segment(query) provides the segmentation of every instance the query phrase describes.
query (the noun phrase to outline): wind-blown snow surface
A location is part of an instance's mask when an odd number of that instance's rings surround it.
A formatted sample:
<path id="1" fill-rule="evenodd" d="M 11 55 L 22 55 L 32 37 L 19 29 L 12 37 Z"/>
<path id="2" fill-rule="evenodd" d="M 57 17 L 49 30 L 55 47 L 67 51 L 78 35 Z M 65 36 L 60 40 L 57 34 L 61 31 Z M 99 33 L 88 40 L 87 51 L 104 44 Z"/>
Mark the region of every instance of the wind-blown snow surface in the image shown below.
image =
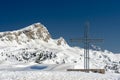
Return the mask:
<path id="1" fill-rule="evenodd" d="M 21 71 L 14 71 L 16 72 L 10 71 L 4 71 L 6 72 L 1 71 L 0 73 L 1 77 L 0 75 L 0 80 L 120 80 L 120 76 L 115 74 L 110 74 L 112 73 L 108 74 L 110 73 L 103 75 L 104 74 L 93 73 L 87 74 L 89 73 L 77 72 L 68 72 L 58 71 L 60 72 L 56 71 L 50 71 L 52 72 L 48 71 L 50 72 L 46 71 L 40 71 L 42 72 L 36 71 L 27 71 L 29 72 Z M 6 74 L 3 74 L 4 73 Z"/>
<path id="2" fill-rule="evenodd" d="M 56 77 L 55 80 L 57 78 L 56 76 L 60 74 L 59 73 L 58 71 L 62 71 L 64 72 L 60 72 L 61 77 L 60 78 L 61 80 L 63 73 L 69 76 L 71 74 L 76 75 L 74 74 L 78 74 L 79 77 L 82 74 L 86 75 L 90 75 L 85 73 L 71 72 L 66 72 L 64 71 L 68 68 L 83 68 L 84 56 L 84 51 L 82 48 L 74 47 L 70 47 L 62 37 L 58 39 L 52 39 L 51 35 L 50 34 L 44 25 L 43 25 L 39 23 L 36 23 L 20 30 L 13 31 L 3 32 L 0 33 L 0 66 L 0 75 L 2 75 L 0 80 L 6 80 L 4 79 L 10 80 L 10 79 L 14 80 L 15 79 L 16 80 L 14 76 L 18 76 L 16 78 L 20 76 L 24 76 L 21 79 L 28 76 L 38 73 L 39 74 L 35 76 L 43 77 L 45 76 L 41 73 L 45 73 L 45 75 L 48 75 L 48 73 L 50 73 L 51 77 L 50 80 L 53 80 L 52 76 L 55 75 L 54 77 Z M 112 73 L 115 80 L 116 77 L 115 73 L 119 74 L 120 72 L 120 55 L 118 54 L 116 55 L 106 50 L 104 51 L 90 50 L 90 68 L 94 69 L 99 68 L 103 69 L 104 68 L 106 70 L 106 74 L 102 76 L 106 78 L 104 79 L 111 78 L 113 77 L 108 74 L 107 74 L 109 71 L 111 75 Z M 39 71 L 32 69 L 31 68 L 35 68 L 28 64 L 30 63 L 48 64 L 46 65 L 48 66 L 44 68 L 43 64 L 42 66 L 42 70 L 46 70 L 46 71 L 39 72 Z M 72 77 L 68 79 L 77 79 L 77 77 L 75 78 Z M 60 64 L 58 65 L 52 65 L 51 67 L 51 64 Z M 17 66 L 26 66 L 24 67 L 15 67 Z M 46 72 L 47 70 L 50 71 L 47 73 Z M 63 64 L 68 64 L 63 66 Z M 64 77 L 63 77 L 63 80 L 66 78 Z M 36 66 L 34 67 L 39 68 L 38 66 L 36 67 Z M 8 79 L 7 78 L 8 76 L 10 78 Z M 51 71 L 55 71 L 53 72 L 49 72 Z M 90 73 L 94 75 L 96 74 Z M 95 75 L 94 77 L 91 79 L 94 79 Z M 52 69 L 49 68 L 53 67 L 52 68 Z M 20 74 L 20 75 L 18 74 L 19 72 Z M 97 73 L 96 77 L 98 75 Z M 33 80 L 32 77 L 31 80 Z M 24 65 L 19 65 L 22 64 Z M 25 74 L 28 73 L 30 74 Z M 62 65 L 62 69 L 61 67 Z"/>
<path id="3" fill-rule="evenodd" d="M 8 66 L 10 65 L 4 65 L 0 66 L 0 67 L 4 67 L 5 68 L 1 70 L 0 73 L 0 80 L 120 80 L 120 75 L 118 74 L 113 73 L 109 73 L 103 74 L 95 73 L 89 72 L 91 73 L 77 72 L 67 72 L 66 70 L 67 68 L 71 68 L 75 65 L 65 64 L 59 64 L 61 65 L 56 64 L 48 65 L 47 63 L 47 65 L 31 63 L 29 64 L 20 64 L 14 65 Z"/>

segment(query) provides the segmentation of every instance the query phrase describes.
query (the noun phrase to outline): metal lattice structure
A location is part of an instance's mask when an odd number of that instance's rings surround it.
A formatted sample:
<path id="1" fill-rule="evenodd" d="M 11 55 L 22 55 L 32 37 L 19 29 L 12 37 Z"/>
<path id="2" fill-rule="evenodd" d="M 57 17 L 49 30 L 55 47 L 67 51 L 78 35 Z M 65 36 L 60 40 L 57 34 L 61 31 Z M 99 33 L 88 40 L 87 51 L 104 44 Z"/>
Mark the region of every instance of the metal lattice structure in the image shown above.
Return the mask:
<path id="1" fill-rule="evenodd" d="M 104 40 L 102 39 L 94 39 L 90 38 L 89 33 L 89 22 L 87 22 L 85 26 L 84 34 L 84 38 L 76 39 L 69 39 L 73 42 L 80 42 L 84 43 L 84 68 L 85 72 L 89 72 L 90 67 L 89 64 L 90 64 L 89 61 L 90 58 L 89 53 L 89 49 L 90 43 L 102 42 Z"/>

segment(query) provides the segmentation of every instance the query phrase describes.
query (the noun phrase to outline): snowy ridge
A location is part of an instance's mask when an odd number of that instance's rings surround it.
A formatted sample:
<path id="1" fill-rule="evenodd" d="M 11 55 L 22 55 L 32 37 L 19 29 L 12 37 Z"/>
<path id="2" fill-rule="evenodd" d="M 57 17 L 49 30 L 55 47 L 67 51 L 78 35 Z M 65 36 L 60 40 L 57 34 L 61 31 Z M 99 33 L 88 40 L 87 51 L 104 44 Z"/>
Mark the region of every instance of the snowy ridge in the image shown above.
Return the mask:
<path id="1" fill-rule="evenodd" d="M 27 63 L 34 62 L 32 63 L 47 64 L 71 64 L 75 63 L 74 68 L 83 68 L 84 58 L 84 53 L 83 55 L 84 50 L 82 48 L 74 47 L 70 47 L 67 43 L 62 37 L 58 39 L 52 39 L 52 38 L 46 27 L 40 23 L 36 23 L 20 30 L 5 32 L 1 32 L 0 35 L 0 64 L 16 64 Z M 120 73 L 120 59 L 119 61 L 120 55 L 116 55 L 106 50 L 104 51 L 90 50 L 90 68 L 105 68 L 107 72 Z"/>

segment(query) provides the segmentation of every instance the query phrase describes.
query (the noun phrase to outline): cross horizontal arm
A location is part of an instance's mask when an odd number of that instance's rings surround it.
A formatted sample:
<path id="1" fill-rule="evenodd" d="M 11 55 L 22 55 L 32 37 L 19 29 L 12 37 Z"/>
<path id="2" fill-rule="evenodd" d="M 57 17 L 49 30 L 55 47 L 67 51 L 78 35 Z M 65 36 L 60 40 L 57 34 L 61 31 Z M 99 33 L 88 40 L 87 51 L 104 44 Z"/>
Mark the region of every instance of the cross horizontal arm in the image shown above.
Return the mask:
<path id="1" fill-rule="evenodd" d="M 103 39 L 88 39 L 88 42 L 93 43 L 99 42 L 103 42 Z"/>
<path id="2" fill-rule="evenodd" d="M 79 38 L 77 39 L 70 39 L 71 42 L 85 42 L 86 41 L 91 43 L 102 42 L 103 42 L 103 39 L 87 39 L 83 38 Z"/>

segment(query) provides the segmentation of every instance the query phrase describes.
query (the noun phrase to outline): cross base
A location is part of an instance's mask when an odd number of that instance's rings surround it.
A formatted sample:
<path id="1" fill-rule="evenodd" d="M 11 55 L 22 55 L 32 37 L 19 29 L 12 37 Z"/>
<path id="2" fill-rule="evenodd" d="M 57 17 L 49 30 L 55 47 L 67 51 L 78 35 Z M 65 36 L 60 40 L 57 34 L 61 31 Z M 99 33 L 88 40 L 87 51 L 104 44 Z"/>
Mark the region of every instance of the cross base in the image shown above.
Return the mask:
<path id="1" fill-rule="evenodd" d="M 87 72 L 92 71 L 90 72 L 98 73 L 105 74 L 105 69 L 67 69 L 67 71 L 78 71 Z"/>

